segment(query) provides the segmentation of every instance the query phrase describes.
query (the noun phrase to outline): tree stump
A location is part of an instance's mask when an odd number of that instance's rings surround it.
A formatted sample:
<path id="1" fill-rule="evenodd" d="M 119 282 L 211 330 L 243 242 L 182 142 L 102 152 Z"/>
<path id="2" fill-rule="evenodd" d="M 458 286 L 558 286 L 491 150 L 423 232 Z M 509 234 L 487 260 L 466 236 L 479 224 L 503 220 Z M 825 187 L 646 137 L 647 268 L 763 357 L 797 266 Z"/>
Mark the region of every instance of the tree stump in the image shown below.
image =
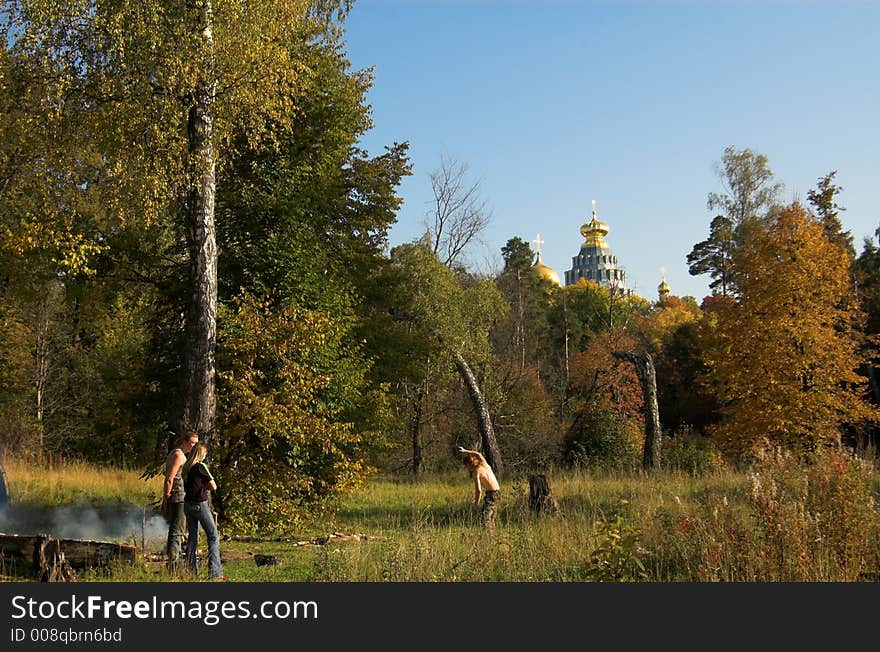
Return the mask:
<path id="1" fill-rule="evenodd" d="M 544 474 L 533 474 L 529 476 L 529 506 L 531 511 L 540 514 L 556 514 L 559 510 L 557 502 L 552 496 L 548 481 Z"/>
<path id="2" fill-rule="evenodd" d="M 58 540 L 46 535 L 38 535 L 34 541 L 33 566 L 35 579 L 41 582 L 76 582 L 75 572 L 65 557 Z"/>

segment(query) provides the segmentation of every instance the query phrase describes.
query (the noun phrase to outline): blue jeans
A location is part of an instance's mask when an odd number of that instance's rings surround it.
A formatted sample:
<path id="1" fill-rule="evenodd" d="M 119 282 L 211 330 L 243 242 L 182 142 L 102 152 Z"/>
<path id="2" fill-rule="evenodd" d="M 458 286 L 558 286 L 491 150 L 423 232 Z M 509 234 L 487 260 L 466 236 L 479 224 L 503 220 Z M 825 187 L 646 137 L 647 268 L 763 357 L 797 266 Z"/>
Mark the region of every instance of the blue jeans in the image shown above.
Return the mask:
<path id="1" fill-rule="evenodd" d="M 181 554 L 181 544 L 185 527 L 184 502 L 175 502 L 167 504 L 167 517 L 169 524 L 169 529 L 166 544 L 166 550 L 169 569 L 175 568 Z"/>
<path id="2" fill-rule="evenodd" d="M 198 540 L 198 529 L 200 523 L 206 535 L 209 554 L 208 559 L 208 570 L 209 578 L 216 578 L 223 575 L 219 547 L 219 535 L 207 501 L 201 502 L 185 501 L 184 506 L 188 532 L 187 551 L 187 559 L 189 567 L 194 573 L 198 571 L 198 561 L 196 553 Z"/>

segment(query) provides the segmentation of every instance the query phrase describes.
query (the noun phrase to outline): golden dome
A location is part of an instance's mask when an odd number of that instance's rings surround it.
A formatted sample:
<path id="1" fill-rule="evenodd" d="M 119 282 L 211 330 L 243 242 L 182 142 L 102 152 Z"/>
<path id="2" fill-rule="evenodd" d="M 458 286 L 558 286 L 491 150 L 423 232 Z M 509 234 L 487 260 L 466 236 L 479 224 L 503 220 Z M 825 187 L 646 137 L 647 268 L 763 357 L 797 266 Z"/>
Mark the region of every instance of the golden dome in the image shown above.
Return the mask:
<path id="1" fill-rule="evenodd" d="M 585 238 L 585 242 L 581 247 L 591 246 L 604 247 L 605 243 L 603 238 L 607 235 L 610 229 L 608 225 L 602 222 L 597 219 L 597 212 L 595 206 L 595 200 L 593 200 L 592 220 L 588 223 L 583 225 L 580 230 L 581 235 Z"/>
<path id="2" fill-rule="evenodd" d="M 658 287 L 659 300 L 661 304 L 665 303 L 670 293 L 670 288 L 664 277 Z"/>
<path id="3" fill-rule="evenodd" d="M 533 266 L 533 269 L 537 272 L 540 277 L 553 283 L 559 287 L 561 284 L 560 277 L 553 269 L 541 263 L 540 254 L 539 253 L 537 261 Z"/>

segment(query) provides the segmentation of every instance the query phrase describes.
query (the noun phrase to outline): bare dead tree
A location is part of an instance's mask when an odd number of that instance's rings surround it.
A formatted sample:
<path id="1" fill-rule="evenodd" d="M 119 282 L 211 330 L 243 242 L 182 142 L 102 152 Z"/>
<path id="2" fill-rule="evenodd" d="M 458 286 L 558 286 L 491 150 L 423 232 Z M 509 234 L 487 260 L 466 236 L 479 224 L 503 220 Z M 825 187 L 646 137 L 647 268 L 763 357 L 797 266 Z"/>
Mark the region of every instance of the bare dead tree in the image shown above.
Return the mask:
<path id="1" fill-rule="evenodd" d="M 476 240 L 491 221 L 491 210 L 481 194 L 480 181 L 470 181 L 468 173 L 468 165 L 451 158 L 444 156 L 438 169 L 430 174 L 433 196 L 433 204 L 426 217 L 426 226 L 433 251 L 447 268 L 453 266 L 467 247 Z"/>
<path id="2" fill-rule="evenodd" d="M 656 374 L 651 355 L 647 353 L 638 354 L 628 351 L 617 351 L 613 354 L 620 360 L 631 362 L 635 367 L 643 391 L 645 424 L 645 438 L 642 464 L 644 470 L 659 469 L 661 458 L 661 446 L 662 436 L 657 398 Z"/>
<path id="3" fill-rule="evenodd" d="M 488 463 L 499 476 L 503 471 L 501 455 L 496 439 L 488 402 L 481 390 L 475 375 L 463 356 L 455 350 L 453 357 L 455 365 L 467 387 L 469 396 L 475 411 L 484 455 Z"/>

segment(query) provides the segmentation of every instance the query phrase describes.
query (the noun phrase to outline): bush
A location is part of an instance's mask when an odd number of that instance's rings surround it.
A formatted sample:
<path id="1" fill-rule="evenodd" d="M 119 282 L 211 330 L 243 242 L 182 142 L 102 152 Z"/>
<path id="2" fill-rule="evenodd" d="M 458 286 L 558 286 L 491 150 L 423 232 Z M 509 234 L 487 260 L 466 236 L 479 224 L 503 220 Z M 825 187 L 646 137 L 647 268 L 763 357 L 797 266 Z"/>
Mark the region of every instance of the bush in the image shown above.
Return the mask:
<path id="1" fill-rule="evenodd" d="M 307 517 L 321 511 L 333 498 L 359 487 L 370 472 L 365 456 L 378 435 L 359 430 L 342 416 L 350 400 L 337 386 L 361 387 L 358 351 L 345 344 L 344 328 L 323 315 L 289 306 L 274 311 L 268 299 L 257 300 L 244 293 L 236 305 L 237 311 L 224 313 L 219 371 L 217 459 L 220 506 L 228 527 L 239 532 L 267 534 L 293 530 Z"/>
<path id="2" fill-rule="evenodd" d="M 724 465 L 724 459 L 720 452 L 711 440 L 702 436 L 691 436 L 681 433 L 671 437 L 664 437 L 662 448 L 661 464 L 664 469 L 683 471 L 695 475 L 700 475 L 721 469 Z"/>
<path id="3" fill-rule="evenodd" d="M 615 470 L 636 468 L 640 462 L 642 433 L 640 424 L 634 420 L 628 419 L 609 409 L 597 408 L 577 414 L 568 432 L 564 445 L 564 458 L 570 465 Z"/>

